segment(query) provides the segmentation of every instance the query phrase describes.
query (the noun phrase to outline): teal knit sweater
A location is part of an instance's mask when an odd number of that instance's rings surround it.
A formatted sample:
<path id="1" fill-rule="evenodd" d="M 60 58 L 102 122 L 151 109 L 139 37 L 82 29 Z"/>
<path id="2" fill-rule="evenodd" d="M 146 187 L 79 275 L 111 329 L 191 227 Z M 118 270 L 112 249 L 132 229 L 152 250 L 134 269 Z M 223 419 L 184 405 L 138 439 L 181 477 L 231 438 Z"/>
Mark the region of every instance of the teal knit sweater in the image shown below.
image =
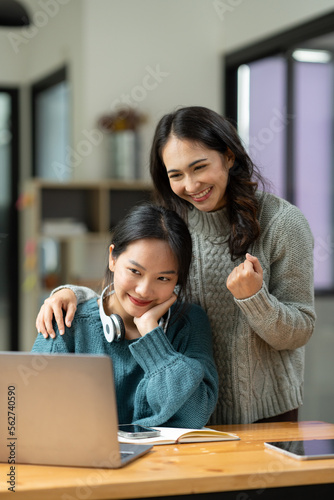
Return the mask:
<path id="1" fill-rule="evenodd" d="M 170 323 L 165 334 L 162 328 L 158 327 L 141 338 L 109 343 L 105 339 L 96 298 L 79 305 L 71 327 L 67 328 L 64 335 L 60 336 L 55 323 L 56 339 L 46 339 L 39 333 L 31 352 L 50 353 L 84 353 L 105 354 L 112 357 L 118 410 L 119 423 L 135 423 L 150 426 L 167 426 L 199 428 L 206 424 L 216 405 L 218 392 L 218 377 L 213 358 L 210 326 L 205 312 L 197 305 L 189 306 L 185 315 L 173 319 L 173 307 Z"/>

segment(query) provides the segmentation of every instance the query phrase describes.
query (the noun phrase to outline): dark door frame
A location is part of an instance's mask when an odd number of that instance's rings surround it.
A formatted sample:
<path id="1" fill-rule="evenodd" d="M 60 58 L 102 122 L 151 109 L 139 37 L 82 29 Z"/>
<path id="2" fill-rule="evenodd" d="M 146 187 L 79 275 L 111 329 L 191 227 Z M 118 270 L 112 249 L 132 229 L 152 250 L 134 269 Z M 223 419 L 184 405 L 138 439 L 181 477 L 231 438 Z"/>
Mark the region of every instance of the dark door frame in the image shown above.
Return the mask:
<path id="1" fill-rule="evenodd" d="M 19 340 L 19 262 L 18 235 L 18 213 L 16 205 L 18 198 L 19 164 L 19 90 L 16 88 L 1 86 L 0 92 L 7 93 L 11 99 L 11 117 L 10 128 L 12 140 L 11 141 L 11 166 L 10 164 L 11 173 L 10 180 L 11 186 L 9 214 L 9 224 L 8 245 L 9 255 L 8 262 L 3 264 L 3 272 L 7 272 L 7 279 L 9 287 L 8 295 L 9 305 L 9 316 L 10 332 L 9 349 L 14 351 L 18 350 Z"/>

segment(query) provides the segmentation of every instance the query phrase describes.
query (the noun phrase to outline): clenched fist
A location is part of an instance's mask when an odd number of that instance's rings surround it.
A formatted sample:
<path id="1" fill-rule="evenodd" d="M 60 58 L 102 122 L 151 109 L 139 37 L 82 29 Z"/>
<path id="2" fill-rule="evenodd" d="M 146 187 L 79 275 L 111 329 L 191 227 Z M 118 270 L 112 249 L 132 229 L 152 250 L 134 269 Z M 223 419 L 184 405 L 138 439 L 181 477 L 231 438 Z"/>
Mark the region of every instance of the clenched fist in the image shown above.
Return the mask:
<path id="1" fill-rule="evenodd" d="M 245 261 L 235 268 L 233 270 L 228 277 L 226 284 L 228 289 L 236 299 L 245 299 L 250 297 L 257 293 L 261 289 L 263 280 L 263 270 L 257 258 L 248 253 L 247 252 Z"/>

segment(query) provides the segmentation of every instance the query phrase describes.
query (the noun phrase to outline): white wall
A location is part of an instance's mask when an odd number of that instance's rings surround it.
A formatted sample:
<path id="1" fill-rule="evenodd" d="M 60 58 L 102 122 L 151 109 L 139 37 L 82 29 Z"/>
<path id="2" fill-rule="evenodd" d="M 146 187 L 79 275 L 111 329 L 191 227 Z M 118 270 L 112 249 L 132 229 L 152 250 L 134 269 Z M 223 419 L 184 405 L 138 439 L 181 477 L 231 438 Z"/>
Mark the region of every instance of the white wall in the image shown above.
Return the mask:
<path id="1" fill-rule="evenodd" d="M 73 166 L 73 179 L 108 177 L 108 163 L 106 141 L 101 136 L 92 134 L 96 130 L 98 117 L 114 108 L 117 101 L 127 100 L 148 116 L 148 120 L 141 130 L 142 147 L 141 156 L 141 175 L 148 178 L 147 163 L 150 144 L 155 125 L 162 114 L 182 105 L 198 104 L 222 111 L 222 55 L 226 52 L 324 13 L 334 7 L 334 0 L 246 0 L 21 0 L 30 11 L 35 25 L 27 29 L 1 28 L 0 33 L 0 50 L 1 62 L 0 83 L 27 85 L 51 73 L 66 63 L 69 68 L 72 94 L 71 147 L 80 159 Z M 23 124 L 22 151 L 29 153 L 28 134 L 28 121 Z M 88 132 L 92 133 L 91 151 L 87 155 L 80 147 Z M 23 154 L 23 178 L 30 172 L 29 155 Z M 28 104 L 23 98 L 23 104 L 26 108 L 25 117 L 28 113 Z M 149 72 L 159 74 L 155 78 Z"/>
<path id="2" fill-rule="evenodd" d="M 32 20 L 32 25 L 26 28 L 1 28 L 0 34 L 3 43 L 6 39 L 7 51 L 7 66 L 10 62 L 12 66 L 19 65 L 20 70 L 19 79 L 13 79 L 13 83 L 31 83 L 47 75 L 67 62 L 71 64 L 76 64 L 81 52 L 81 10 L 82 5 L 80 1 L 66 0 L 23 0 Z M 2 68 L 3 73 L 10 68 Z"/>
<path id="3" fill-rule="evenodd" d="M 21 107 L 21 181 L 29 176 L 31 171 L 30 156 L 30 103 L 29 86 L 59 69 L 66 64 L 69 66 L 71 83 L 76 90 L 73 94 L 73 108 L 71 128 L 73 136 L 78 125 L 77 120 L 81 122 L 80 111 L 82 102 L 80 88 L 82 56 L 82 44 L 81 40 L 82 22 L 81 18 L 82 2 L 77 0 L 21 0 L 26 7 L 33 24 L 26 28 L 0 28 L 0 54 L 1 60 L 0 85 L 5 84 L 20 87 L 22 91 L 20 103 Z"/>
<path id="4" fill-rule="evenodd" d="M 224 17 L 223 42 L 224 51 L 229 52 L 247 46 L 248 44 L 257 42 L 264 38 L 269 37 L 320 16 L 334 9 L 334 0 L 226 0 L 218 1 L 214 4 L 221 7 L 217 7 L 220 17 Z"/>
<path id="5" fill-rule="evenodd" d="M 210 0 L 112 0 L 99 0 L 95 2 L 85 0 L 84 5 L 83 47 L 84 61 L 83 88 L 85 108 L 84 124 L 88 128 L 95 127 L 97 118 L 102 114 L 114 109 L 116 104 L 128 102 L 148 116 L 148 122 L 142 127 L 142 175 L 148 177 L 148 173 L 146 167 L 150 142 L 157 120 L 165 113 L 180 105 L 199 104 L 221 110 L 220 50 L 222 37 L 222 26 Z M 104 145 L 95 149 L 80 170 L 94 177 L 94 168 L 103 163 L 107 164 Z"/>
<path id="6" fill-rule="evenodd" d="M 89 156 L 81 153 L 80 142 L 85 139 L 85 132 L 95 132 L 97 118 L 114 107 L 117 100 L 123 101 L 123 95 L 129 96 L 130 102 L 148 115 L 148 120 L 142 129 L 142 177 L 148 177 L 146 166 L 150 142 L 157 119 L 164 113 L 179 105 L 200 104 L 221 110 L 220 50 L 222 37 L 222 23 L 210 0 L 67 0 L 21 0 L 29 8 L 36 26 L 26 29 L 3 29 L 0 33 L 0 46 L 4 48 L 2 74 L 14 84 L 24 85 L 33 82 L 57 69 L 65 63 L 69 65 L 72 90 L 72 149 L 80 158 L 79 165 L 73 167 L 73 179 L 108 177 L 105 140 L 94 146 Z M 25 165 L 23 171 L 28 173 L 30 166 Z"/>

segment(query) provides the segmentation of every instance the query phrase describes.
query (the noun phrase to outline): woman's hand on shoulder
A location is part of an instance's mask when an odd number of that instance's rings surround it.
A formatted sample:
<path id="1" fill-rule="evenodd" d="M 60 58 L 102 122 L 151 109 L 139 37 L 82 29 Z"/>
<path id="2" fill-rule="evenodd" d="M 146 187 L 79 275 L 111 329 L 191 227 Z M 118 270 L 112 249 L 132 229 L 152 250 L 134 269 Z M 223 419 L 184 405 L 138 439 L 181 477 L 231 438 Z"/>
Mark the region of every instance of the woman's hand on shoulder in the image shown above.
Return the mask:
<path id="1" fill-rule="evenodd" d="M 142 316 L 134 318 L 134 322 L 141 336 L 143 336 L 157 327 L 160 319 L 165 314 L 175 301 L 176 301 L 177 297 L 174 292 L 169 299 L 164 302 L 153 307 L 144 313 Z"/>
<path id="2" fill-rule="evenodd" d="M 226 284 L 228 289 L 237 300 L 246 299 L 256 294 L 261 289 L 263 280 L 263 271 L 260 263 L 257 257 L 251 255 L 247 252 L 245 261 L 235 268 L 233 270 L 228 277 Z"/>
<path id="3" fill-rule="evenodd" d="M 63 288 L 45 300 L 43 305 L 41 307 L 36 319 L 36 327 L 38 332 L 42 334 L 46 338 L 50 335 L 53 339 L 55 336 L 55 332 L 53 328 L 53 318 L 55 318 L 60 335 L 65 334 L 65 328 L 63 315 L 63 311 L 66 311 L 65 322 L 66 326 L 70 328 L 77 306 L 77 298 L 73 291 L 67 288 Z"/>

